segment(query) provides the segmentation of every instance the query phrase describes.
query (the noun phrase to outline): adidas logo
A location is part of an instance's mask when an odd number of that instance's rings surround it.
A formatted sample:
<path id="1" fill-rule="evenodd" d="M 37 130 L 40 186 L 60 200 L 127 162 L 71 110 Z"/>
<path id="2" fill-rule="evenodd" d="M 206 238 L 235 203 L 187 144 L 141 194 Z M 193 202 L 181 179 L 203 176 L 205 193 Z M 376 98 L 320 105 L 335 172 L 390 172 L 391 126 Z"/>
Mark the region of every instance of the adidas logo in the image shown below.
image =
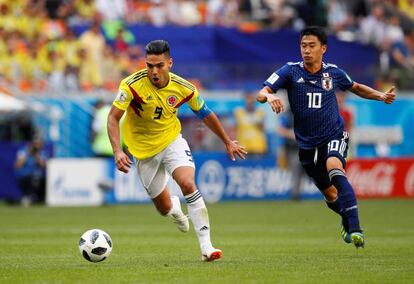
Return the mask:
<path id="1" fill-rule="evenodd" d="M 210 229 L 206 226 L 203 226 L 202 229 L 201 227 L 199 231 L 204 231 Z"/>
<path id="2" fill-rule="evenodd" d="M 300 83 L 304 83 L 305 82 L 302 76 L 301 78 L 300 78 L 295 82 Z"/>

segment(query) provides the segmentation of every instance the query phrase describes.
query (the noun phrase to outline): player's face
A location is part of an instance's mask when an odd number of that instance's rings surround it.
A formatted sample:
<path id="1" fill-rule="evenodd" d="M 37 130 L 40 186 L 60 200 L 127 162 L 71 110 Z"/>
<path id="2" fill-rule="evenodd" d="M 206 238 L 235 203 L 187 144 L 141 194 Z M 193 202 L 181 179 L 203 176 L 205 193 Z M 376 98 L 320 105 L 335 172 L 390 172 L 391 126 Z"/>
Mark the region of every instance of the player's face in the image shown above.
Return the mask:
<path id="1" fill-rule="evenodd" d="M 169 72 L 172 66 L 172 58 L 163 54 L 157 55 L 151 54 L 146 56 L 146 64 L 149 78 L 152 84 L 158 88 L 163 88 L 168 84 L 169 80 Z"/>
<path id="2" fill-rule="evenodd" d="M 304 63 L 309 65 L 320 64 L 322 61 L 323 54 L 326 52 L 326 45 L 322 45 L 318 38 L 316 36 L 312 35 L 306 35 L 302 37 L 301 42 L 301 53 Z"/>

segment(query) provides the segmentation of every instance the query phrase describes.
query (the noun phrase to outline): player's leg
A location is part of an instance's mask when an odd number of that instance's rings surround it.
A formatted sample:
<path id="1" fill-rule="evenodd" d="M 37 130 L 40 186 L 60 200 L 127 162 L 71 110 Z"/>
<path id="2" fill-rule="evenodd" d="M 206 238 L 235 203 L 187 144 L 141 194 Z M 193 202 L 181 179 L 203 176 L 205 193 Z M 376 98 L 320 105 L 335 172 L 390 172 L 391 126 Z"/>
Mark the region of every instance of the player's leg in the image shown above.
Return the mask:
<path id="1" fill-rule="evenodd" d="M 170 196 L 169 190 L 166 186 L 163 191 L 159 195 L 152 199 L 153 203 L 160 214 L 164 216 L 169 216 L 177 226 L 178 229 L 182 232 L 189 232 L 189 224 L 188 217 L 182 212 L 181 205 L 180 201 L 178 196 Z"/>
<path id="2" fill-rule="evenodd" d="M 314 183 L 318 188 L 324 196 L 327 207 L 336 213 L 341 216 L 341 235 L 343 239 L 346 243 L 350 243 L 350 235 L 348 234 L 347 223 L 344 218 L 342 212 L 342 206 L 341 201 L 338 197 L 338 192 L 334 185 L 332 185 L 327 172 L 326 167 L 323 156 L 319 155 L 321 151 L 318 152 L 315 148 L 312 150 L 300 150 L 299 154 L 302 165 L 307 175 L 312 179 Z"/>
<path id="3" fill-rule="evenodd" d="M 182 211 L 180 202 L 178 196 L 170 196 L 168 188 L 166 187 L 169 177 L 164 166 L 161 162 L 162 152 L 160 154 L 152 158 L 136 162 L 138 173 L 145 189 L 146 189 L 154 204 L 159 213 L 164 216 L 169 216 L 177 226 L 180 231 L 185 232 L 189 231 L 189 223 L 188 218 Z"/>
<path id="4" fill-rule="evenodd" d="M 187 142 L 182 138 L 180 137 L 168 147 L 164 160 L 168 172 L 169 172 L 180 187 L 187 203 L 188 213 L 193 224 L 199 242 L 203 260 L 210 261 L 221 258 L 222 254 L 221 250 L 215 249 L 212 245 L 210 237 L 210 225 L 208 212 L 203 198 L 197 188 L 194 181 L 195 171 L 195 167 L 191 153 Z"/>
<path id="5" fill-rule="evenodd" d="M 356 247 L 364 247 L 364 237 L 361 230 L 359 221 L 357 201 L 354 191 L 346 176 L 344 168 L 346 164 L 346 157 L 348 145 L 348 135 L 345 131 L 344 134 L 340 139 L 330 141 L 327 146 L 327 152 L 326 167 L 329 174 L 329 177 L 333 185 L 337 188 L 342 209 L 342 214 L 344 219 L 344 223 L 348 225 L 347 231 L 350 235 L 352 241 Z"/>
<path id="6" fill-rule="evenodd" d="M 359 220 L 357 200 L 353 189 L 346 176 L 340 159 L 334 156 L 332 156 L 327 159 L 327 169 L 329 173 L 329 177 L 336 188 L 338 188 L 339 196 L 342 206 L 342 214 L 344 219 L 343 224 L 344 226 L 342 234 L 346 232 L 350 235 L 350 240 L 354 243 L 356 247 L 364 247 L 364 237 L 361 229 Z"/>
<path id="7" fill-rule="evenodd" d="M 325 201 L 328 207 L 337 214 L 341 215 L 341 205 L 338 196 L 336 188 L 332 184 L 327 173 L 325 163 L 322 157 L 318 153 L 317 149 L 305 150 L 301 149 L 299 152 L 300 161 L 306 173 L 312 180 L 316 186 L 321 192 L 324 195 Z"/>

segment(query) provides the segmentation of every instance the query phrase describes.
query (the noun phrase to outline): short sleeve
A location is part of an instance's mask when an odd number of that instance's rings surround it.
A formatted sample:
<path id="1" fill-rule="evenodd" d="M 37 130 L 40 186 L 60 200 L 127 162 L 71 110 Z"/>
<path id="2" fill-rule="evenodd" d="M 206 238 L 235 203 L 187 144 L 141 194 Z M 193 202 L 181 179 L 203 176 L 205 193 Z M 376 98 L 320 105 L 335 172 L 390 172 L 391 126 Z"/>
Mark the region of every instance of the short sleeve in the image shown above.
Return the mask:
<path id="1" fill-rule="evenodd" d="M 198 111 L 203 107 L 204 103 L 205 103 L 203 99 L 199 94 L 197 89 L 195 88 L 193 93 L 188 97 L 187 105 L 194 111 Z"/>
<path id="2" fill-rule="evenodd" d="M 274 93 L 275 92 L 282 88 L 282 89 L 287 87 L 290 77 L 290 70 L 291 66 L 287 64 L 286 64 L 281 68 L 279 69 L 269 76 L 269 77 L 264 83 L 264 85 L 270 87 Z"/>
<path id="3" fill-rule="evenodd" d="M 344 91 L 349 89 L 353 86 L 354 82 L 346 72 L 341 69 L 338 69 L 338 72 L 339 76 L 337 80 L 338 87 L 342 90 Z"/>

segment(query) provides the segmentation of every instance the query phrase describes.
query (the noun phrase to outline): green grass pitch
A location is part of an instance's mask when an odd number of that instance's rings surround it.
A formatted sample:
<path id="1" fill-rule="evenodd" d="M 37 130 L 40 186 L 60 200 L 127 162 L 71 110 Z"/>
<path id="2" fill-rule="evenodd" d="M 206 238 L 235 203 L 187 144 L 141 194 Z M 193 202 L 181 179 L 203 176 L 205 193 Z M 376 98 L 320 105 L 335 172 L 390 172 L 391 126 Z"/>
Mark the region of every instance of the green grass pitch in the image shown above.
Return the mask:
<path id="1" fill-rule="evenodd" d="M 263 202 L 230 202 L 208 205 L 212 229 L 212 239 L 215 246 L 223 250 L 223 259 L 217 262 L 207 263 L 202 262 L 194 230 L 184 234 L 177 230 L 171 220 L 160 216 L 150 204 L 140 205 L 107 206 L 94 208 L 50 208 L 39 206 L 24 208 L 0 205 L 0 283 L 238 283 L 414 283 L 414 200 L 361 200 L 359 204 L 361 220 L 366 233 L 366 248 L 358 250 L 342 241 L 339 232 L 339 217 L 329 210 L 322 201 L 291 202 L 287 201 Z M 100 263 L 89 263 L 80 256 L 77 244 L 82 232 L 92 228 L 101 228 L 111 235 L 114 245 L 111 257 Z"/>

